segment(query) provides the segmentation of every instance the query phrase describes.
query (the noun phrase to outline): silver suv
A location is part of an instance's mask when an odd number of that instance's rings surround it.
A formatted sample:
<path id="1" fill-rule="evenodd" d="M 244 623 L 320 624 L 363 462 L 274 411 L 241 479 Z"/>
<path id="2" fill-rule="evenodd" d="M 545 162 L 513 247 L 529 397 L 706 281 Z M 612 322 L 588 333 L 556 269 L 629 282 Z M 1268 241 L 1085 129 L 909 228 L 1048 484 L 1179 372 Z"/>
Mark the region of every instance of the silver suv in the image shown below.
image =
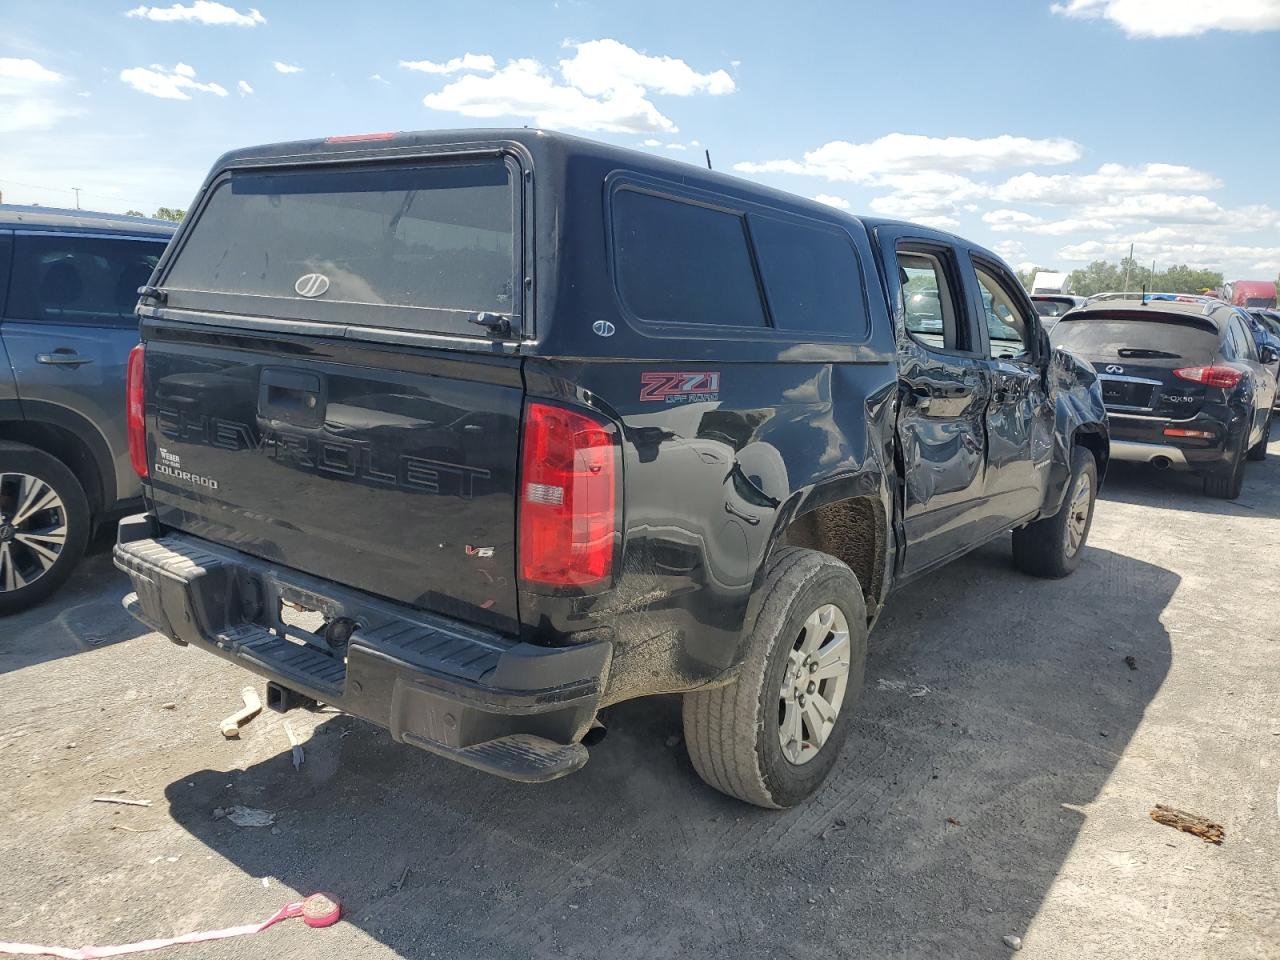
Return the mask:
<path id="1" fill-rule="evenodd" d="M 125 369 L 130 349 L 138 342 L 137 288 L 145 284 L 176 227 L 165 221 L 51 208 L 0 205 L 0 614 L 16 611 L 44 599 L 65 581 L 80 558 L 95 527 L 140 504 L 140 484 L 130 465 L 126 432 Z"/>

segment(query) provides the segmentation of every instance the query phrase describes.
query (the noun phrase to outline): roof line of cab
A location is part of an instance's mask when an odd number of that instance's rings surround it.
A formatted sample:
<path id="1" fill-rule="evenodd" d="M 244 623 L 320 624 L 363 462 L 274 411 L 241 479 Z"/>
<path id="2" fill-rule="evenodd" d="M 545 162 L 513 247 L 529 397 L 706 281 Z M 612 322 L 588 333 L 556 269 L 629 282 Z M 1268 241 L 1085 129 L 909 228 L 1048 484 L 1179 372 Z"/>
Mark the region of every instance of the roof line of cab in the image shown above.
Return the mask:
<path id="1" fill-rule="evenodd" d="M 57 228 L 119 233 L 172 234 L 178 225 L 173 222 L 159 219 L 102 212 L 30 205 L 0 204 L 0 228 L 28 227 L 33 228 Z"/>

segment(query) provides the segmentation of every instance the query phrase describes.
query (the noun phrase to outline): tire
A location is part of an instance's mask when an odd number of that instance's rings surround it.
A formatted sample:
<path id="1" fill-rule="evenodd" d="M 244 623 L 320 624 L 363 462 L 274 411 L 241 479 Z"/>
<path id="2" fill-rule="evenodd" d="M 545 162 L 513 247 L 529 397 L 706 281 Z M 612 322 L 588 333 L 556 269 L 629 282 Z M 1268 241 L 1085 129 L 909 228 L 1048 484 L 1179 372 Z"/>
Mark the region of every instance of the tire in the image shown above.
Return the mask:
<path id="1" fill-rule="evenodd" d="M 1257 444 L 1250 448 L 1247 455 L 1247 459 L 1251 461 L 1258 462 L 1265 461 L 1267 454 L 1267 447 L 1269 442 L 1272 423 L 1273 413 L 1269 412 L 1262 436 Z"/>
<path id="2" fill-rule="evenodd" d="M 1235 500 L 1242 494 L 1245 470 L 1246 452 L 1242 445 L 1247 442 L 1247 437 L 1241 440 L 1242 449 L 1238 451 L 1231 467 L 1226 471 L 1203 475 L 1203 491 L 1205 495 L 1220 499 Z"/>
<path id="3" fill-rule="evenodd" d="M 90 531 L 91 517 L 86 495 L 77 478 L 61 461 L 44 452 L 25 445 L 0 443 L 0 615 L 27 609 L 50 595 L 67 580 L 84 553 Z M 42 503 L 43 509 L 31 510 Z"/>
<path id="4" fill-rule="evenodd" d="M 1098 490 L 1096 461 L 1090 450 L 1076 445 L 1072 450 L 1070 479 L 1062 505 L 1057 513 L 1014 530 L 1012 539 L 1013 559 L 1017 568 L 1033 576 L 1056 579 L 1067 576 L 1079 566 L 1091 527 Z"/>
<path id="5" fill-rule="evenodd" d="M 755 627 L 746 639 L 746 655 L 738 678 L 728 686 L 686 694 L 683 699 L 683 728 L 690 759 L 701 778 L 717 790 L 751 804 L 774 809 L 791 807 L 805 799 L 821 785 L 839 756 L 865 676 L 868 629 L 862 588 L 848 566 L 823 552 L 781 546 L 770 559 L 763 590 L 763 600 Z M 835 674 L 805 682 L 803 657 L 825 650 L 834 657 Z M 815 737 L 809 716 L 825 716 L 818 702 L 835 707 L 834 723 L 812 721 L 821 731 Z M 847 632 L 847 658 L 841 658 L 840 632 Z M 784 747 L 784 730 L 791 735 Z"/>

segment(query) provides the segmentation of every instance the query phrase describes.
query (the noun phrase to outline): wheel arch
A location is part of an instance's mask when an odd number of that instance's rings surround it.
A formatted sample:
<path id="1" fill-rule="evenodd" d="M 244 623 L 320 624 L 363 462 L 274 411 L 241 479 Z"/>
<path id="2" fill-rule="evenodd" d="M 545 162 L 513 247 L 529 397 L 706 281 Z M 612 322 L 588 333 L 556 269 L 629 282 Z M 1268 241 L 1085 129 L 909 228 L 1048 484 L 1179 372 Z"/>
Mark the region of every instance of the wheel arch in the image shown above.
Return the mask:
<path id="1" fill-rule="evenodd" d="M 758 571 L 746 622 L 753 625 L 758 614 L 758 597 L 762 579 L 772 556 L 780 548 L 790 546 L 814 550 L 835 557 L 851 569 L 861 585 L 869 622 L 878 614 L 890 585 L 892 570 L 892 550 L 889 495 L 883 477 L 866 476 L 847 478 L 799 493 L 781 510 L 766 552 Z"/>
<path id="2" fill-rule="evenodd" d="M 61 422 L 29 417 L 25 419 L 0 422 L 0 440 L 24 444 L 44 452 L 64 463 L 80 482 L 90 506 L 91 515 L 94 520 L 116 503 L 116 486 L 109 453 L 97 432 L 87 421 L 73 429 L 65 418 L 59 418 Z M 73 414 L 68 414 L 71 424 L 80 418 Z"/>

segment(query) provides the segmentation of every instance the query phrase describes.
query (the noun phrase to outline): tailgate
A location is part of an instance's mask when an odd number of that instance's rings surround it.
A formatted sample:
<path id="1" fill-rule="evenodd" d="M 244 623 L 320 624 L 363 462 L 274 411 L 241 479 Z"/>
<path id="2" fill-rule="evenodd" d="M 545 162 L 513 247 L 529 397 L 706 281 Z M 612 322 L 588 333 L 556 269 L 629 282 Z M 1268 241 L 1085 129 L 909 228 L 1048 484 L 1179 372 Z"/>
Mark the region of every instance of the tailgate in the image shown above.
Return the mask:
<path id="1" fill-rule="evenodd" d="M 147 328 L 146 415 L 152 498 L 160 523 L 285 566 L 413 606 L 510 631 L 516 629 L 515 553 L 515 490 L 522 392 L 518 358 L 390 348 L 305 337 L 207 334 L 161 325 Z"/>

